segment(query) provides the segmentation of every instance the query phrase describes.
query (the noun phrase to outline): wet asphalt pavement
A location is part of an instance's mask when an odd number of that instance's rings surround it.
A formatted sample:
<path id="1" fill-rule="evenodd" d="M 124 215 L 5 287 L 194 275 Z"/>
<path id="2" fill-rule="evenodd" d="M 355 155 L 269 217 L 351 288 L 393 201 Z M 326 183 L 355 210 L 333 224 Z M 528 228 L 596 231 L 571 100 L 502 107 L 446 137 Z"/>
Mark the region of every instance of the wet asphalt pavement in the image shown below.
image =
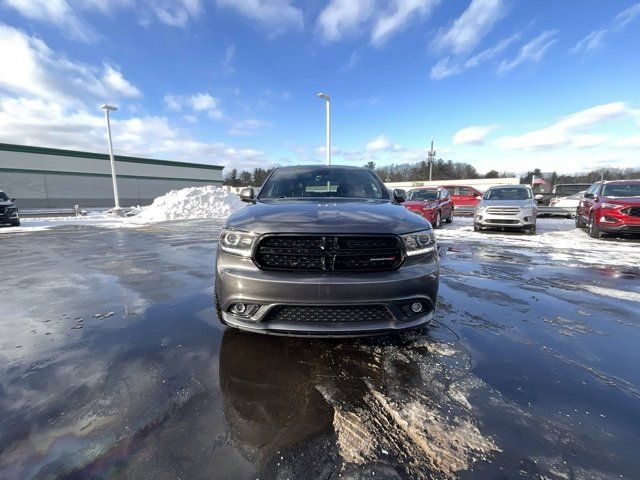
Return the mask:
<path id="1" fill-rule="evenodd" d="M 191 221 L 136 228 L 109 229 L 75 225 L 30 233 L 4 234 L 0 240 L 0 473 L 0 479 L 111 478 L 187 479 L 240 478 L 338 478 L 587 479 L 640 478 L 640 266 L 620 261 L 620 266 L 574 266 L 541 250 L 533 251 L 461 237 L 440 241 L 442 265 L 439 309 L 434 324 L 423 332 L 358 340 L 316 340 L 259 336 L 226 330 L 218 324 L 212 302 L 215 251 L 219 222 Z"/>

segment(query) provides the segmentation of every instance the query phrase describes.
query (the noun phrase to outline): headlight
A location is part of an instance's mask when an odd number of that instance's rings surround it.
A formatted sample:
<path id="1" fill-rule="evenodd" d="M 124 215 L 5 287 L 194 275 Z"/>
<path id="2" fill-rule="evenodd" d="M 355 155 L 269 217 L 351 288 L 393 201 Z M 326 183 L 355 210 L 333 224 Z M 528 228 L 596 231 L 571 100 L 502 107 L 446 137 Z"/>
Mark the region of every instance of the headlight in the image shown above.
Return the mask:
<path id="1" fill-rule="evenodd" d="M 257 236 L 251 233 L 225 229 L 221 231 L 220 240 L 220 246 L 222 251 L 232 254 L 246 257 L 251 256 L 253 244 Z"/>
<path id="2" fill-rule="evenodd" d="M 608 203 L 602 203 L 601 206 L 601 208 L 612 209 L 618 209 L 623 207 L 623 205 Z"/>
<path id="3" fill-rule="evenodd" d="M 425 230 L 401 236 L 405 245 L 406 252 L 407 256 L 413 256 L 433 252 L 436 247 L 436 241 L 432 230 Z"/>

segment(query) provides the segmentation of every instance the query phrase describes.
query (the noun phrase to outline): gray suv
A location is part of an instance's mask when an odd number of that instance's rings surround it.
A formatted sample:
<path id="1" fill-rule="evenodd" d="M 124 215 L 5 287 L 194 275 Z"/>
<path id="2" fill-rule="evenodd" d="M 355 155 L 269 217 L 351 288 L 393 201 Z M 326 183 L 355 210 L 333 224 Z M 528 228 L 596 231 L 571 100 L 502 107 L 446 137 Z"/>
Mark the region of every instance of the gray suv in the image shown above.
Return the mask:
<path id="1" fill-rule="evenodd" d="M 225 325 L 254 332 L 287 335 L 324 336 L 358 336 L 419 327 L 430 321 L 435 311 L 438 289 L 439 261 L 432 229 L 428 221 L 403 208 L 404 190 L 395 190 L 392 195 L 372 170 L 364 168 L 339 166 L 300 166 L 277 168 L 267 179 L 256 199 L 252 189 L 243 190 L 240 197 L 250 205 L 228 217 L 221 233 L 216 260 L 215 301 L 220 321 Z"/>
<path id="2" fill-rule="evenodd" d="M 535 235 L 538 209 L 532 190 L 528 185 L 503 185 L 489 188 L 484 194 L 474 213 L 474 230 L 479 231 L 485 228 L 495 228 L 524 230 Z"/>

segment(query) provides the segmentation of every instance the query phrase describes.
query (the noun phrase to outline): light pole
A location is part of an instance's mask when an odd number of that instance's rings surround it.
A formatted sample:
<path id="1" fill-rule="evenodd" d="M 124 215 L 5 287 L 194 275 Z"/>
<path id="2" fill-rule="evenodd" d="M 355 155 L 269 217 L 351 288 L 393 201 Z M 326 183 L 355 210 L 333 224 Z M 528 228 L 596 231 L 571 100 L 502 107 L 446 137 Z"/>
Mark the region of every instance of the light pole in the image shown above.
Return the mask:
<path id="1" fill-rule="evenodd" d="M 105 111 L 106 124 L 107 126 L 108 141 L 111 169 L 113 188 L 115 204 L 114 211 L 120 211 L 119 199 L 115 166 L 112 143 L 112 139 L 110 123 L 109 111 L 116 111 L 117 107 L 106 104 L 99 107 Z"/>
<path id="2" fill-rule="evenodd" d="M 329 165 L 331 164 L 331 139 L 330 116 L 330 96 L 326 93 L 322 92 L 317 94 L 318 97 L 326 101 L 326 164 Z"/>

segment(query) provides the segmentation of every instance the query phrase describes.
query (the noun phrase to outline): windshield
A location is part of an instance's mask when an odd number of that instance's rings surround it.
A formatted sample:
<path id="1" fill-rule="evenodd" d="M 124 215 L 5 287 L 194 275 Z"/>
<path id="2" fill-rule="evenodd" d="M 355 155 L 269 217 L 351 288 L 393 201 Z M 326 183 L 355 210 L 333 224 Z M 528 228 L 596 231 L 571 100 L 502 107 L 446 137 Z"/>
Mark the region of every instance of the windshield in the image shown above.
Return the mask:
<path id="1" fill-rule="evenodd" d="M 408 200 L 421 201 L 429 200 L 433 200 L 437 199 L 438 194 L 437 190 L 411 190 L 408 195 Z"/>
<path id="2" fill-rule="evenodd" d="M 517 188 L 504 188 L 490 189 L 485 193 L 484 198 L 486 200 L 525 200 L 531 198 L 531 193 L 529 189 L 525 188 Z"/>
<path id="3" fill-rule="evenodd" d="M 9 198 L 4 192 L 0 192 L 0 201 L 9 201 Z"/>
<path id="4" fill-rule="evenodd" d="M 555 194 L 562 197 L 571 195 L 583 192 L 590 185 L 577 184 L 573 185 L 559 185 L 555 187 Z"/>
<path id="5" fill-rule="evenodd" d="M 260 199 L 283 198 L 299 198 L 334 197 L 380 199 L 389 199 L 386 188 L 372 171 L 368 169 L 354 169 L 323 167 L 311 167 L 309 168 L 297 168 L 276 170 L 269 178 L 264 185 L 259 196 Z"/>
<path id="6" fill-rule="evenodd" d="M 605 184 L 603 189 L 602 196 L 613 197 L 640 197 L 640 182 L 628 182 L 630 183 L 625 183 Z"/>

